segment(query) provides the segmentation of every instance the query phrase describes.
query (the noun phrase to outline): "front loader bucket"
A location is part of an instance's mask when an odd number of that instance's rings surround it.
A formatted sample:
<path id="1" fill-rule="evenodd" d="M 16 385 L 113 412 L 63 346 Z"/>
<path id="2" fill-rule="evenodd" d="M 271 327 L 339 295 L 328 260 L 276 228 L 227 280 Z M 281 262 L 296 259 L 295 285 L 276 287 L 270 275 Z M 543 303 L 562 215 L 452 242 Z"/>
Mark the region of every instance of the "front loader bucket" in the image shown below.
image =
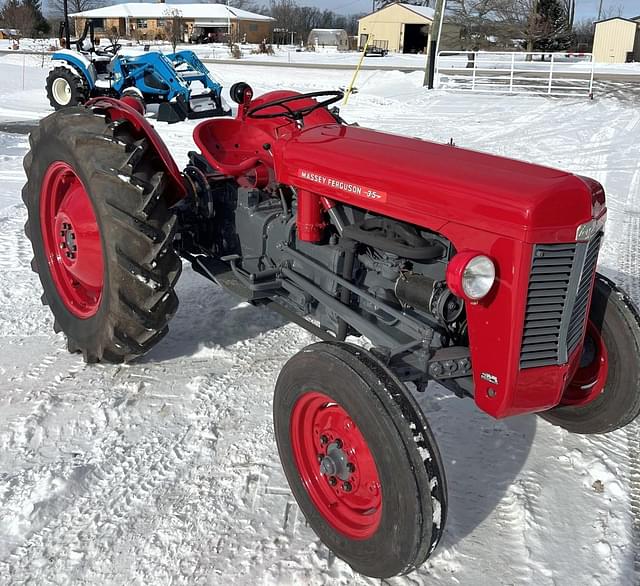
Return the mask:
<path id="1" fill-rule="evenodd" d="M 163 102 L 158 109 L 157 120 L 159 121 L 166 122 L 171 124 L 183 121 L 189 116 L 189 106 L 180 95 L 176 100 L 171 102 Z"/>
<path id="2" fill-rule="evenodd" d="M 197 96 L 192 96 L 189 105 L 189 111 L 188 115 L 189 119 L 196 119 L 212 117 L 231 116 L 231 110 L 222 101 L 220 97 L 212 93 L 207 93 Z"/>

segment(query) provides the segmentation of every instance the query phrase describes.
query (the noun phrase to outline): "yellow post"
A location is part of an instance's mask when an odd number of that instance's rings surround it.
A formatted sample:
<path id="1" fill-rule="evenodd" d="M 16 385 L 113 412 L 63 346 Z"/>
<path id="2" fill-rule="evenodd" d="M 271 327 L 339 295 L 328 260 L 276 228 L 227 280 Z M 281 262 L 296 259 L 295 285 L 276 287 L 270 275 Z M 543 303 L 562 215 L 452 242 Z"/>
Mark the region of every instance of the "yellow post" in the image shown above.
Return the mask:
<path id="1" fill-rule="evenodd" d="M 346 105 L 351 94 L 357 77 L 365 55 L 370 40 L 372 39 L 373 35 L 369 34 L 365 43 L 362 54 L 357 65 L 350 83 L 345 93 L 343 105 Z"/>

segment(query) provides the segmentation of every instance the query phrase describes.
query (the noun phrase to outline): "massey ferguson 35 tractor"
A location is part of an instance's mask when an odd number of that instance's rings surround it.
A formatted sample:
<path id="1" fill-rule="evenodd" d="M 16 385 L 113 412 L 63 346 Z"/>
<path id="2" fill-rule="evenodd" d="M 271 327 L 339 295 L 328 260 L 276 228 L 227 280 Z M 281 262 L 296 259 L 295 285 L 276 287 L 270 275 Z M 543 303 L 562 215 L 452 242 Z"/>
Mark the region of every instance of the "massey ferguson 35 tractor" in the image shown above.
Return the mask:
<path id="1" fill-rule="evenodd" d="M 447 491 L 442 461 L 430 428 L 406 383 L 422 391 L 434 380 L 496 418 L 534 412 L 573 433 L 603 433 L 630 423 L 640 411 L 640 330 L 638 314 L 626 295 L 595 271 L 606 212 L 604 190 L 596 181 L 556 170 L 458 148 L 347 125 L 330 105 L 342 98 L 341 92 L 274 91 L 255 98 L 248 84 L 236 84 L 230 93 L 239 106 L 236 118 L 203 120 L 193 132 L 199 152 L 190 152 L 188 166 L 181 172 L 156 132 L 141 115 L 137 100 L 102 98 L 49 115 L 31 135 L 31 149 L 24 162 L 28 179 L 22 194 L 29 213 L 26 231 L 35 252 L 33 267 L 38 273 L 58 331 L 66 333 L 69 351 L 82 353 L 88 363 L 130 361 L 151 349 L 165 334 L 178 305 L 174 288 L 185 258 L 198 273 L 254 305 L 274 308 L 321 339 L 286 362 L 276 382 L 273 407 L 277 445 L 287 481 L 309 524 L 325 544 L 360 573 L 381 578 L 409 572 L 427 560 L 443 534 L 447 510 Z M 349 335 L 367 338 L 366 348 L 345 341 Z"/>

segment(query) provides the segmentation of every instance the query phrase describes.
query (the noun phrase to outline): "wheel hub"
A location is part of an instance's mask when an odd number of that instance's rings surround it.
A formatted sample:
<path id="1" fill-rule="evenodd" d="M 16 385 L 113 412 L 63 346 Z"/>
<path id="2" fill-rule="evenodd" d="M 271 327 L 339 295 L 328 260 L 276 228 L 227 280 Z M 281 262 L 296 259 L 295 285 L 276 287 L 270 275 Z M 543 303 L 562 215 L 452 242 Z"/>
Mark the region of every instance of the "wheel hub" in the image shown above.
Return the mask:
<path id="1" fill-rule="evenodd" d="M 333 528 L 351 539 L 366 539 L 375 533 L 379 525 L 382 512 L 382 490 L 377 468 L 368 443 L 345 409 L 323 393 L 309 392 L 299 398 L 292 412 L 291 425 L 291 438 L 295 461 L 304 484 L 314 504 L 325 519 Z"/>
<path id="2" fill-rule="evenodd" d="M 579 365 L 562 397 L 561 405 L 569 405 L 573 406 L 586 405 L 598 397 L 602 392 L 606 384 L 608 372 L 608 352 L 601 333 L 594 323 L 589 321 L 587 325 L 587 329 Z"/>
<path id="3" fill-rule="evenodd" d="M 63 262 L 66 257 L 67 261 L 65 264 L 71 265 L 76 258 L 77 254 L 77 249 L 76 236 L 72 224 L 67 221 L 60 221 L 59 218 L 57 222 L 61 224 L 60 229 L 58 232 L 59 236 L 59 248 L 61 249 L 63 256 Z"/>
<path id="4" fill-rule="evenodd" d="M 355 467 L 349 463 L 346 453 L 341 448 L 341 440 L 330 443 L 327 449 L 325 456 L 321 457 L 320 466 L 320 473 L 328 477 L 333 476 L 337 477 L 344 481 L 348 480 L 352 469 Z"/>
<path id="5" fill-rule="evenodd" d="M 53 96 L 57 103 L 63 106 L 68 104 L 71 100 L 71 88 L 67 80 L 63 78 L 59 77 L 54 80 L 52 86 L 52 90 Z"/>
<path id="6" fill-rule="evenodd" d="M 81 181 L 69 164 L 62 162 L 54 162 L 48 168 L 42 183 L 40 202 L 40 221 L 44 250 L 51 276 L 61 301 L 70 312 L 79 318 L 89 318 L 97 312 L 102 297 L 104 265 L 100 233 L 92 203 Z"/>

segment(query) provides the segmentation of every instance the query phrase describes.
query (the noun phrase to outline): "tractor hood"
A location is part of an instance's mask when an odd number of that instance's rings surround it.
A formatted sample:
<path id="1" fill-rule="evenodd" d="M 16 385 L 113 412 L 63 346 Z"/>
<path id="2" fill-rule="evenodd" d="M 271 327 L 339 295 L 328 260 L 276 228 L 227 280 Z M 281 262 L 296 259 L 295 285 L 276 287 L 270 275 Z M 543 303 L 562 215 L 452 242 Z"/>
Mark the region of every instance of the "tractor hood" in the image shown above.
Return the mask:
<path id="1" fill-rule="evenodd" d="M 337 124 L 327 124 L 306 129 L 288 139 L 276 142 L 275 161 L 278 180 L 343 202 L 436 230 L 451 222 L 529 242 L 575 240 L 576 227 L 604 211 L 602 189 L 598 184 L 559 170 L 418 139 L 403 137 L 362 128 Z"/>

